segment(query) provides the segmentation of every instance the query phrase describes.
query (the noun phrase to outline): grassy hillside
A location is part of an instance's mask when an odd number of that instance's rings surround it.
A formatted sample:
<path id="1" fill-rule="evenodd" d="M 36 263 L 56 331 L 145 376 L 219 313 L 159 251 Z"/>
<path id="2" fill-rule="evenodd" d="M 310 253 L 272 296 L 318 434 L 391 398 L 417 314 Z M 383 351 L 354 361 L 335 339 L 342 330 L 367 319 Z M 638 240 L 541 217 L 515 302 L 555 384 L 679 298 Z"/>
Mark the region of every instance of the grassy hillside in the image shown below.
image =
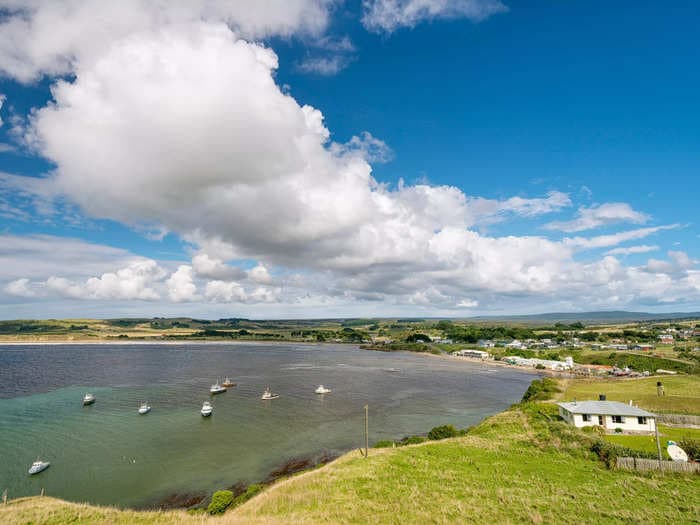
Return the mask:
<path id="1" fill-rule="evenodd" d="M 46 498 L 28 498 L 0 508 L 0 522 L 5 523 L 252 523 L 546 523 L 579 523 L 583 521 L 607 523 L 690 523 L 700 521 L 700 476 L 638 474 L 608 470 L 589 448 L 595 437 L 580 432 L 555 419 L 552 404 L 519 406 L 491 418 L 473 429 L 464 437 L 393 449 L 374 449 L 367 460 L 355 451 L 322 468 L 280 482 L 262 494 L 219 518 L 171 513 L 118 513 L 114 510 L 69 504 Z"/>
<path id="2" fill-rule="evenodd" d="M 700 414 L 700 378 L 696 376 L 666 376 L 632 379 L 610 379 L 606 380 L 596 379 L 587 380 L 579 379 L 563 383 L 565 387 L 560 399 L 568 401 L 574 400 L 598 399 L 598 394 L 605 394 L 608 400 L 624 402 L 632 400 L 641 407 L 648 410 L 663 413 Z M 664 384 L 665 395 L 661 397 L 657 395 L 656 381 L 660 381 Z"/>

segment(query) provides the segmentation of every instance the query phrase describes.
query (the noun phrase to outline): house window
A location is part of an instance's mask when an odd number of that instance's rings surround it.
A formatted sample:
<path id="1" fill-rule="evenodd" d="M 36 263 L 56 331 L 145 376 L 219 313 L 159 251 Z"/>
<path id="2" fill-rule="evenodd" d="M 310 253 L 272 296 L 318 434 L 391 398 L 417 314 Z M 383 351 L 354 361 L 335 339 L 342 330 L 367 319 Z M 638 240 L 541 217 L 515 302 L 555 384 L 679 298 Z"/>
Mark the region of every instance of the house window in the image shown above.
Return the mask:
<path id="1" fill-rule="evenodd" d="M 637 418 L 638 420 L 638 424 L 641 425 L 646 425 L 647 423 L 647 418 L 642 416 L 641 416 Z"/>
<path id="2" fill-rule="evenodd" d="M 601 426 L 605 425 L 604 424 L 604 419 L 602 415 L 599 415 L 598 418 L 598 424 Z"/>
<path id="3" fill-rule="evenodd" d="M 624 423 L 624 419 L 623 416 L 618 416 L 614 415 L 616 416 L 612 416 L 612 421 L 613 423 L 622 424 Z"/>
<path id="4" fill-rule="evenodd" d="M 590 414 L 583 414 L 582 416 L 583 422 L 589 422 L 591 421 L 591 417 Z"/>

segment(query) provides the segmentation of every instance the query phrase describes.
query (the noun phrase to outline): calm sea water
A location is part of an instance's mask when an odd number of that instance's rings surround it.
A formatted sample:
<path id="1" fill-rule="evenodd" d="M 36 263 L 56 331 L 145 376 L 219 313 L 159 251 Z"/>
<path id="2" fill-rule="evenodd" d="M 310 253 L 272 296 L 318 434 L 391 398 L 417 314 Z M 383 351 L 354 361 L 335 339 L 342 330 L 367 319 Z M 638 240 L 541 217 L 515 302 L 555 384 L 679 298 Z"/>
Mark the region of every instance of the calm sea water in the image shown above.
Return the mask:
<path id="1" fill-rule="evenodd" d="M 342 452 L 363 445 L 364 404 L 370 405 L 370 442 L 425 432 L 435 425 L 450 423 L 462 428 L 471 425 L 519 400 L 533 375 L 516 370 L 403 353 L 372 352 L 344 345 L 258 344 L 106 345 L 0 346 L 0 491 L 7 489 L 10 498 L 38 494 L 43 487 L 48 495 L 78 501 L 125 506 L 143 506 L 175 493 L 209 492 L 240 482 L 258 482 L 290 458 Z M 208 389 L 213 380 L 228 375 L 239 385 L 210 399 Z M 38 476 L 29 477 L 26 471 L 37 455 L 53 464 Z M 212 399 L 215 414 L 203 419 L 199 413 L 202 401 Z M 282 396 L 275 401 L 262 401 L 259 397 L 267 385 Z M 83 408 L 81 401 L 86 390 L 98 396 L 96 404 Z M 136 413 L 142 399 L 154 407 L 146 417 Z M 324 396 L 313 394 L 320 382 L 334 391 Z"/>

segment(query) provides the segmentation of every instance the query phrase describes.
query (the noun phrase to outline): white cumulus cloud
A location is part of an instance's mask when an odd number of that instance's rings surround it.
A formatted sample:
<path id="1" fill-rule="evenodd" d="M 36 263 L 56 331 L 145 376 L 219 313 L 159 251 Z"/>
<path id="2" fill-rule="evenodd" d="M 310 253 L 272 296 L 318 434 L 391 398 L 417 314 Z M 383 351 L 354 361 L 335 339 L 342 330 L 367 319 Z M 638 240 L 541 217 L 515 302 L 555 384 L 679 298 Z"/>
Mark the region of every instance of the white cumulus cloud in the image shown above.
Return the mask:
<path id="1" fill-rule="evenodd" d="M 629 223 L 642 224 L 647 222 L 650 218 L 647 214 L 634 210 L 628 203 L 606 203 L 596 206 L 579 208 L 578 213 L 576 218 L 570 221 L 559 221 L 551 222 L 545 225 L 546 229 L 563 231 L 568 233 L 582 231 L 601 227 L 619 223 Z"/>
<path id="2" fill-rule="evenodd" d="M 98 277 L 92 277 L 84 282 L 76 282 L 63 277 L 51 276 L 46 280 L 45 285 L 48 289 L 66 297 L 78 299 L 145 300 L 159 300 L 161 295 L 151 286 L 156 282 L 162 279 L 166 274 L 165 270 L 158 265 L 155 261 L 146 259 L 133 262 L 126 267 L 114 272 L 107 272 Z"/>
<path id="3" fill-rule="evenodd" d="M 10 282 L 5 285 L 4 290 L 7 293 L 14 296 L 23 297 L 34 297 L 37 295 L 36 291 L 30 288 L 30 283 L 29 279 L 25 278 L 21 278 Z"/>
<path id="4" fill-rule="evenodd" d="M 166 283 L 168 291 L 168 296 L 171 301 L 176 302 L 182 302 L 193 301 L 198 299 L 196 283 L 194 283 L 192 266 L 186 265 L 180 265 L 176 271 L 167 279 Z"/>
<path id="5" fill-rule="evenodd" d="M 157 32 L 162 26 L 176 26 L 199 22 L 228 24 L 241 36 L 252 39 L 278 35 L 288 36 L 298 33 L 321 34 L 328 24 L 329 10 L 333 2 L 328 0 L 121 0 L 113 2 L 98 0 L 0 0 L 0 10 L 4 15 L 0 21 L 0 71 L 23 82 L 33 81 L 42 74 L 60 75 L 72 72 L 76 63 L 95 62 L 116 41 L 129 38 L 132 34 L 142 32 Z"/>
<path id="6" fill-rule="evenodd" d="M 495 14 L 506 12 L 508 8 L 498 0 L 363 0 L 363 12 L 362 21 L 367 30 L 390 33 L 402 27 L 413 27 L 421 22 L 436 19 L 450 19 L 465 18 L 475 22 L 483 20 Z"/>

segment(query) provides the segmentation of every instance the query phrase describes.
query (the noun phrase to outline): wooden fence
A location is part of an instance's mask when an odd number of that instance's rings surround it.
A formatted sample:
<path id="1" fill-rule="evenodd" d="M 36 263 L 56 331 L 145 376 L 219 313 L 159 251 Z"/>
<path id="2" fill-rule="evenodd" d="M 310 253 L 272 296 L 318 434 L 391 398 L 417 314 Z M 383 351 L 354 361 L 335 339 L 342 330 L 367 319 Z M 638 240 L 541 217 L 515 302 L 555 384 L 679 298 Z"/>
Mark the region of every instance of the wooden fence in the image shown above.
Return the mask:
<path id="1" fill-rule="evenodd" d="M 688 462 L 677 462 L 665 460 L 661 461 L 653 459 L 628 457 L 618 457 L 616 460 L 616 465 L 618 469 L 642 471 L 653 471 L 651 470 L 661 471 L 691 473 L 700 473 L 700 463 Z"/>
<path id="2" fill-rule="evenodd" d="M 696 415 L 672 414 L 657 414 L 658 420 L 661 423 L 672 425 L 687 426 L 695 426 L 700 427 L 700 416 Z"/>

